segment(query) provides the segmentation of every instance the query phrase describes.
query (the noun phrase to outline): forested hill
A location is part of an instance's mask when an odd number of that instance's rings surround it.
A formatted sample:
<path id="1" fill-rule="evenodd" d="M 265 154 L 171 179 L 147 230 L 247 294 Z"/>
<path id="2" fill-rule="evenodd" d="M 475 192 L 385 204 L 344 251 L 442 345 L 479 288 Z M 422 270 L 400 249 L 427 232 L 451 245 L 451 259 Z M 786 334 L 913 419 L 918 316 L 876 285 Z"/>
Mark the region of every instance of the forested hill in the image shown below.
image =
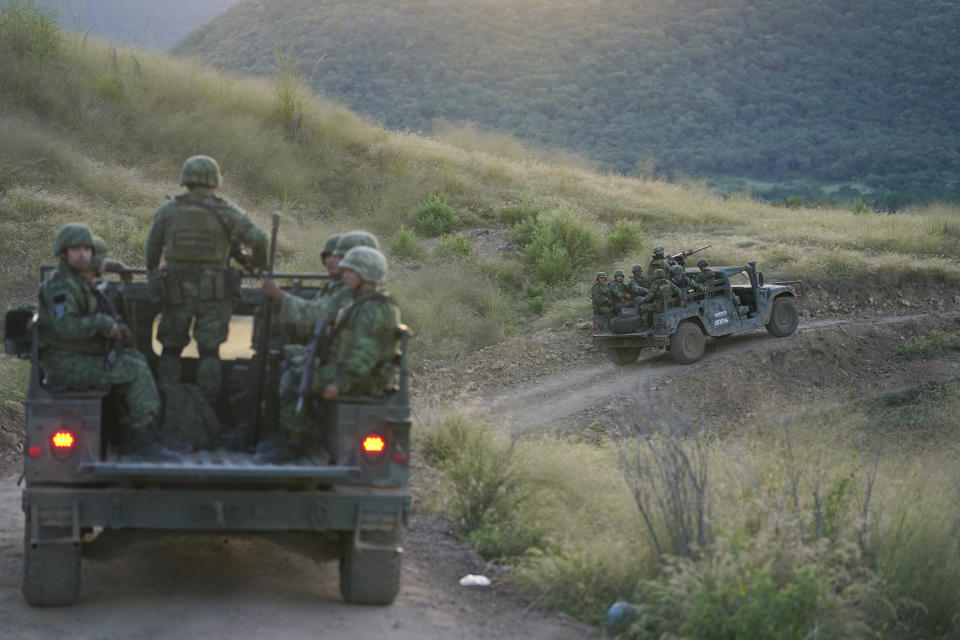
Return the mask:
<path id="1" fill-rule="evenodd" d="M 94 34 L 117 42 L 135 45 L 154 50 L 163 51 L 199 26 L 212 19 L 238 0 L 164 0 L 160 3 L 153 0 L 58 0 L 60 23 L 64 29 Z"/>
<path id="2" fill-rule="evenodd" d="M 573 148 L 622 172 L 740 177 L 779 182 L 802 179 L 851 185 L 892 205 L 905 199 L 960 198 L 960 46 L 960 0 L 460 0 L 250 0 L 241 2 L 173 47 L 174 53 L 197 54 L 216 65 L 244 73 L 276 74 L 276 49 L 290 53 L 312 87 L 395 128 L 429 132 L 435 120 L 468 121 L 549 146 Z"/>

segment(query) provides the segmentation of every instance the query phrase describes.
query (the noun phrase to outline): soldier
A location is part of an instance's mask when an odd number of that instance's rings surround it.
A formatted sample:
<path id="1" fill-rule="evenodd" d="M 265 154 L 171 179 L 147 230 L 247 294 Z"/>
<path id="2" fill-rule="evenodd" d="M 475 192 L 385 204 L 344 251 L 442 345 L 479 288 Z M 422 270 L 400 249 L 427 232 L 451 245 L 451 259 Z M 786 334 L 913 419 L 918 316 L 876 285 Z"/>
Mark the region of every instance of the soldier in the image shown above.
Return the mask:
<path id="1" fill-rule="evenodd" d="M 684 292 L 681 297 L 685 303 L 690 288 L 702 293 L 705 289 L 704 285 L 687 278 L 684 267 L 678 263 L 669 268 L 672 275 L 671 282 Z"/>
<path id="2" fill-rule="evenodd" d="M 226 339 L 235 296 L 239 288 L 239 277 L 229 266 L 232 250 L 236 256 L 236 243 L 242 242 L 254 250 L 251 259 L 241 252 L 240 257 L 248 261 L 248 268 L 266 266 L 267 235 L 251 222 L 245 213 L 213 193 L 221 184 L 220 168 L 212 157 L 198 155 L 186 159 L 181 172 L 180 184 L 188 188 L 188 192 L 176 197 L 157 211 L 146 241 L 146 266 L 152 278 L 159 282 L 163 304 L 158 339 L 164 349 L 156 366 L 160 384 L 175 384 L 180 382 L 180 354 L 189 342 L 191 321 L 199 353 L 196 381 L 206 397 L 213 403 L 221 388 L 221 370 L 218 349 Z M 158 270 L 162 253 L 167 264 Z"/>
<path id="3" fill-rule="evenodd" d="M 340 264 L 344 285 L 351 295 L 350 304 L 340 310 L 328 340 L 327 356 L 314 372 L 311 380 L 310 395 L 331 401 L 343 395 L 363 395 L 382 396 L 395 390 L 399 374 L 400 338 L 400 313 L 396 303 L 379 287 L 384 283 L 387 273 L 386 257 L 378 250 L 364 245 L 349 249 Z M 281 407 L 279 421 L 281 436 L 258 447 L 258 461 L 276 464 L 295 459 L 311 448 L 311 434 L 306 434 L 307 422 L 295 412 L 294 403 Z M 281 388 L 280 396 L 289 398 L 290 394 Z"/>
<path id="4" fill-rule="evenodd" d="M 593 308 L 593 312 L 595 316 L 601 316 L 605 319 L 612 317 L 616 314 L 615 308 L 610 299 L 609 285 L 607 285 L 605 272 L 598 272 L 595 279 L 595 282 L 591 290 L 591 300 Z"/>
<path id="5" fill-rule="evenodd" d="M 323 317 L 328 325 L 332 325 L 340 308 L 349 304 L 351 297 L 350 291 L 345 285 L 341 277 L 328 283 L 321 294 L 310 300 L 284 292 L 273 279 L 264 279 L 262 290 L 265 296 L 282 303 L 279 314 L 280 321 L 293 325 L 301 330 L 311 330 L 317 319 Z M 339 263 L 346 252 L 355 247 L 363 246 L 379 250 L 379 243 L 374 235 L 364 231 L 353 231 L 337 237 L 336 247 L 325 262 L 336 266 L 339 274 Z"/>
<path id="6" fill-rule="evenodd" d="M 614 305 L 618 311 L 627 306 L 629 301 L 632 297 L 624 280 L 625 274 L 620 268 L 614 271 L 614 282 L 609 285 L 610 298 Z"/>
<path id="7" fill-rule="evenodd" d="M 117 388 L 126 404 L 128 416 L 122 449 L 125 453 L 160 458 L 170 454 L 156 444 L 155 428 L 161 407 L 156 386 L 145 357 L 136 350 L 123 350 L 112 360 L 106 356 L 111 352 L 111 342 L 122 338 L 121 323 L 109 314 L 97 310 L 97 297 L 82 272 L 89 269 L 95 246 L 90 229 L 82 224 L 67 224 L 57 232 L 53 254 L 59 258 L 58 266 L 41 286 L 38 316 L 38 334 L 40 345 L 40 364 L 44 373 L 44 384 L 53 390 L 64 389 L 82 390 Z"/>
<path id="8" fill-rule="evenodd" d="M 330 292 L 332 289 L 341 285 L 341 275 L 339 265 L 342 255 L 336 253 L 337 245 L 342 235 L 334 235 L 327 239 L 321 254 L 322 262 L 330 277 L 325 283 L 318 295 L 324 295 Z"/>
<path id="9" fill-rule="evenodd" d="M 640 302 L 639 307 L 644 323 L 647 327 L 652 325 L 652 317 L 654 313 L 662 312 L 668 307 L 676 305 L 681 299 L 682 290 L 667 279 L 665 270 L 657 268 L 653 272 L 653 277 L 649 292 Z"/>
<path id="10" fill-rule="evenodd" d="M 669 261 L 665 257 L 665 248 L 661 245 L 656 245 L 653 252 L 653 257 L 649 264 L 649 270 L 652 274 L 657 269 L 662 269 L 665 274 L 669 271 L 670 265 Z"/>
<path id="11" fill-rule="evenodd" d="M 700 271 L 695 275 L 694 280 L 699 283 L 704 285 L 708 285 L 713 282 L 727 282 L 728 280 L 727 276 L 721 272 L 714 271 L 710 269 L 709 262 L 706 258 L 699 258 L 696 264 Z"/>
<path id="12" fill-rule="evenodd" d="M 94 253 L 89 268 L 92 273 L 91 279 L 102 277 L 104 273 L 119 273 L 122 281 L 126 284 L 132 283 L 132 276 L 128 271 L 128 267 L 122 262 L 111 259 L 105 241 L 99 236 L 93 235 L 94 247 Z"/>
<path id="13" fill-rule="evenodd" d="M 643 272 L 642 265 L 638 264 L 634 264 L 632 268 L 632 276 L 628 283 L 628 288 L 633 298 L 640 299 L 648 293 L 650 282 L 648 277 L 643 276 Z"/>

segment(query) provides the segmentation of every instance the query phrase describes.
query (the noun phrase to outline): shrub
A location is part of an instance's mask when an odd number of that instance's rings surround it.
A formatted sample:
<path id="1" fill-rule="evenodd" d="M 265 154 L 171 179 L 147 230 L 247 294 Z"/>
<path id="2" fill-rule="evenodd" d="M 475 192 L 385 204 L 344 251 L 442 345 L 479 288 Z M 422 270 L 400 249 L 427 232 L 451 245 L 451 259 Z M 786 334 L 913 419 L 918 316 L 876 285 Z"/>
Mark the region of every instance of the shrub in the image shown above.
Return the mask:
<path id="1" fill-rule="evenodd" d="M 474 246 L 471 240 L 462 234 L 453 234 L 443 235 L 436 246 L 435 251 L 438 256 L 443 257 L 461 258 L 474 254 Z"/>
<path id="2" fill-rule="evenodd" d="M 109 73 L 102 73 L 91 85 L 92 90 L 102 97 L 113 102 L 120 102 L 124 97 L 125 92 L 123 83 L 117 76 Z"/>
<path id="3" fill-rule="evenodd" d="M 615 255 L 623 255 L 640 247 L 643 242 L 643 237 L 641 232 L 637 225 L 626 220 L 619 220 L 615 231 L 607 237 L 607 245 L 610 251 Z"/>
<path id="4" fill-rule="evenodd" d="M 528 265 L 533 268 L 536 276 L 542 283 L 553 286 L 568 281 L 572 278 L 575 269 L 584 267 L 594 258 L 596 250 L 596 241 L 594 233 L 569 212 L 559 212 L 552 215 L 539 218 L 536 222 L 532 240 L 524 251 L 524 258 Z"/>
<path id="5" fill-rule="evenodd" d="M 436 236 L 447 233 L 455 229 L 458 223 L 458 216 L 456 210 L 448 204 L 441 195 L 434 193 L 427 198 L 414 213 L 414 225 L 417 232 L 430 236 Z"/>
<path id="6" fill-rule="evenodd" d="M 537 218 L 526 218 L 516 223 L 511 230 L 508 236 L 510 242 L 520 247 L 525 247 L 531 243 L 537 230 Z"/>
<path id="7" fill-rule="evenodd" d="M 535 221 L 544 210 L 541 208 L 529 203 L 522 202 L 512 206 L 501 208 L 499 212 L 499 218 L 502 223 L 513 226 L 525 221 L 530 220 Z"/>
<path id="8" fill-rule="evenodd" d="M 938 329 L 934 329 L 920 336 L 907 340 L 895 350 L 894 355 L 906 358 L 927 358 L 941 356 L 951 351 L 960 351 L 960 332 L 948 333 Z"/>
<path id="9" fill-rule="evenodd" d="M 43 60 L 57 56 L 61 52 L 62 38 L 58 24 L 59 20 L 59 12 L 55 3 L 39 3 L 35 0 L 0 0 L 0 53 L 7 52 Z"/>
<path id="10" fill-rule="evenodd" d="M 496 259 L 482 261 L 479 268 L 481 272 L 500 287 L 504 289 L 513 290 L 517 290 L 523 285 L 523 277 L 517 264 L 511 261 Z"/>
<path id="11" fill-rule="evenodd" d="M 523 293 L 526 303 L 528 311 L 534 315 L 540 315 L 546 310 L 547 302 L 546 303 L 547 287 L 542 284 L 525 283 Z"/>
<path id="12" fill-rule="evenodd" d="M 522 523 L 516 522 L 516 518 L 512 518 L 504 523 L 498 523 L 486 522 L 468 536 L 469 541 L 473 544 L 475 549 L 487 560 L 502 560 L 508 558 L 520 556 L 529 549 L 539 546 L 543 542 L 545 532 L 541 529 L 529 527 Z"/>
<path id="13" fill-rule="evenodd" d="M 424 250 L 414 233 L 402 226 L 399 230 L 392 235 L 387 241 L 387 249 L 391 256 L 401 259 L 413 260 L 422 257 Z"/>
<path id="14" fill-rule="evenodd" d="M 539 281 L 550 286 L 559 285 L 571 280 L 574 274 L 574 267 L 564 246 L 550 245 L 535 254 L 537 260 L 533 266 L 535 275 Z"/>

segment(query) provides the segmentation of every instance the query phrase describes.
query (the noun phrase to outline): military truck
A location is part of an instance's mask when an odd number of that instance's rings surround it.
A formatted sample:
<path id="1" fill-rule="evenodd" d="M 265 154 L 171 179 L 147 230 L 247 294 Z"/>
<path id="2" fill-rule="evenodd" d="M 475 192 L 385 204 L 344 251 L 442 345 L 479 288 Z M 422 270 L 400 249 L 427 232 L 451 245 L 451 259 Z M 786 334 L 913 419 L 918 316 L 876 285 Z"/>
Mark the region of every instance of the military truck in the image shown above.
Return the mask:
<path id="1" fill-rule="evenodd" d="M 804 292 L 802 281 L 766 283 L 754 260 L 743 266 L 726 266 L 713 269 L 718 275 L 705 285 L 705 292 L 685 291 L 683 299 L 677 305 L 664 300 L 662 309 L 654 310 L 649 327 L 636 307 L 624 308 L 616 318 L 595 320 L 594 326 L 600 328 L 593 336 L 594 345 L 602 350 L 615 364 L 626 365 L 635 362 L 644 348 L 668 350 L 672 359 L 681 364 L 695 363 L 703 357 L 706 336 L 722 338 L 762 326 L 774 337 L 790 336 L 797 329 L 799 317 L 796 298 Z M 689 278 L 698 273 L 699 269 L 685 269 Z"/>
<path id="2" fill-rule="evenodd" d="M 407 384 L 406 331 L 402 331 L 399 383 L 395 392 L 384 397 L 342 396 L 335 401 L 316 401 L 310 413 L 323 455 L 305 456 L 288 464 L 258 463 L 250 435 L 252 418 L 260 438 L 268 437 L 276 423 L 278 377 L 283 343 L 291 332 L 275 321 L 268 337 L 259 334 L 271 309 L 258 288 L 242 286 L 231 323 L 231 342 L 235 342 L 235 328 L 245 326 L 255 342 L 268 346 L 258 354 L 245 345 L 233 359 L 222 352 L 224 389 L 216 408 L 225 435 L 239 435 L 233 443 L 169 456 L 162 463 L 134 459 L 120 453 L 119 403 L 110 390 L 49 389 L 38 361 L 39 350 L 33 309 L 19 309 L 6 313 L 5 351 L 33 362 L 27 395 L 22 504 L 25 516 L 22 592 L 27 602 L 38 607 L 76 603 L 81 589 L 81 557 L 108 558 L 136 540 L 166 532 L 226 534 L 263 537 L 319 560 L 339 558 L 340 592 L 348 603 L 389 605 L 398 593 L 403 534 L 410 515 L 409 469 L 410 415 Z M 155 365 L 159 349 L 154 341 L 155 322 L 161 306 L 140 276 L 132 283 L 109 282 L 110 293 L 120 294 L 126 323 L 133 329 L 135 347 Z M 280 274 L 275 277 L 309 293 L 323 276 L 307 274 Z M 184 377 L 189 380 L 196 368 L 196 359 L 184 358 Z"/>

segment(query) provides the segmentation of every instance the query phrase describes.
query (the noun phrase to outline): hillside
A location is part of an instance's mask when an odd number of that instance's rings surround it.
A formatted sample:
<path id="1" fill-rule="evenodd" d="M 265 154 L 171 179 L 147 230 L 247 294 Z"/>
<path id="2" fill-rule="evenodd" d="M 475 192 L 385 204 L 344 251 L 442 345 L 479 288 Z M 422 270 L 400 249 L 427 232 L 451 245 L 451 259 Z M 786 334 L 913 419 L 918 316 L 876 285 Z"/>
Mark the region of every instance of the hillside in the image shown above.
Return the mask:
<path id="1" fill-rule="evenodd" d="M 747 189 L 769 197 L 801 196 L 808 201 L 861 198 L 879 209 L 894 210 L 909 202 L 960 198 L 960 82 L 960 51 L 950 43 L 960 28 L 957 0 L 902 3 L 891 0 L 739 0 L 719 3 L 709 0 L 513 1 L 495 0 L 376 0 L 360 3 L 339 0 L 242 1 L 171 48 L 180 55 L 197 55 L 222 69 L 267 76 L 276 73 L 276 50 L 290 55 L 314 89 L 396 129 L 430 131 L 438 121 L 469 122 L 540 144 L 573 149 L 625 174 L 704 176 L 728 192 Z"/>
<path id="2" fill-rule="evenodd" d="M 87 33 L 121 43 L 139 46 L 158 51 L 163 51 L 201 25 L 210 20 L 238 0 L 165 0 L 161 3 L 144 0 L 59 0 L 61 26 L 65 29 Z"/>

